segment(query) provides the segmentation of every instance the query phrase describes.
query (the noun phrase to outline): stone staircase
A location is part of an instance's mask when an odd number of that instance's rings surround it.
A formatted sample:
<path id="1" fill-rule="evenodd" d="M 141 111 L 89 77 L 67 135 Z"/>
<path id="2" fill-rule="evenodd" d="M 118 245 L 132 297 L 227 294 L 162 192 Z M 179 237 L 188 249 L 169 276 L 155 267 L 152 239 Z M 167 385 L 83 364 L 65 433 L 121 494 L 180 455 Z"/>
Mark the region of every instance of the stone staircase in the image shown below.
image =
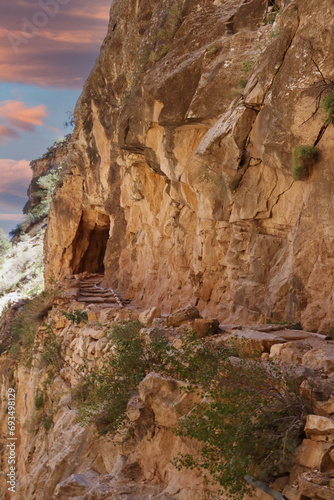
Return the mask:
<path id="1" fill-rule="evenodd" d="M 121 300 L 115 292 L 111 289 L 107 289 L 102 286 L 102 282 L 104 277 L 103 275 L 94 274 L 92 275 L 88 275 L 80 279 L 80 294 L 76 301 L 91 304 L 97 304 L 103 307 L 110 307 L 116 305 L 119 307 L 124 307 L 130 300 Z"/>

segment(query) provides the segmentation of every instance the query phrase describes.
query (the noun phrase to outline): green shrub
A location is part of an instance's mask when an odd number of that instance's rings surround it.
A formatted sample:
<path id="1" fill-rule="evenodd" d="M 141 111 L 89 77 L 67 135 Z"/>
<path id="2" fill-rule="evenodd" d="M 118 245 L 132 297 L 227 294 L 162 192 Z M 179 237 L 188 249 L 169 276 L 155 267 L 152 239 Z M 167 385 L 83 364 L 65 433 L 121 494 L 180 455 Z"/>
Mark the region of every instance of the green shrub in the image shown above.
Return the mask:
<path id="1" fill-rule="evenodd" d="M 334 122 L 334 92 L 332 92 L 323 97 L 323 98 L 321 102 L 321 106 L 323 113 L 325 117 L 325 124 L 328 124 Z"/>
<path id="2" fill-rule="evenodd" d="M 201 380 L 200 384 L 206 395 L 205 400 L 194 408 L 189 414 L 179 421 L 178 435 L 190 437 L 204 444 L 199 458 L 186 455 L 177 456 L 174 462 L 178 468 L 185 467 L 197 468 L 221 485 L 231 498 L 243 498 L 244 493 L 249 492 L 250 487 L 243 481 L 246 475 L 268 482 L 285 472 L 291 463 L 291 455 L 300 442 L 309 408 L 306 402 L 299 396 L 298 385 L 292 377 L 275 364 L 264 365 L 259 358 L 251 360 L 242 358 L 222 358 L 218 365 L 218 370 L 209 381 Z"/>
<path id="3" fill-rule="evenodd" d="M 13 229 L 9 232 L 9 236 L 12 238 L 17 237 L 19 237 L 24 231 L 22 223 L 20 223 Z"/>
<path id="4" fill-rule="evenodd" d="M 217 45 L 215 44 L 210 45 L 207 49 L 206 52 L 206 53 L 210 55 L 215 55 L 218 51 L 219 49 Z"/>
<path id="5" fill-rule="evenodd" d="M 45 414 L 42 419 L 42 424 L 45 430 L 49 430 L 52 427 L 53 423 L 53 415 L 51 414 Z"/>
<path id="6" fill-rule="evenodd" d="M 44 392 L 39 389 L 38 389 L 36 394 L 34 402 L 36 411 L 37 410 L 41 410 L 44 406 L 45 402 L 45 399 Z"/>
<path id="7" fill-rule="evenodd" d="M 316 147 L 312 146 L 303 145 L 296 147 L 293 151 L 293 180 L 303 180 L 308 178 L 310 171 L 311 166 L 314 164 L 318 157 L 318 151 Z"/>
<path id="8" fill-rule="evenodd" d="M 52 366 L 58 370 L 62 367 L 63 363 L 63 359 L 61 355 L 61 351 L 62 343 L 60 338 L 59 340 L 54 333 L 51 325 L 47 325 L 46 330 L 43 336 L 42 352 L 40 353 L 39 363 L 41 367 L 45 367 Z"/>
<path id="9" fill-rule="evenodd" d="M 49 213 L 52 196 L 56 186 L 60 178 L 60 173 L 59 169 L 52 171 L 45 175 L 40 177 L 37 182 L 42 189 L 35 194 L 42 200 L 39 204 L 31 210 L 31 215 L 34 217 L 35 221 L 46 216 Z"/>
<path id="10" fill-rule="evenodd" d="M 160 51 L 159 54 L 161 58 L 165 57 L 168 53 L 170 48 L 170 44 L 168 43 L 164 45 Z"/>
<path id="11" fill-rule="evenodd" d="M 140 333 L 142 326 L 138 321 L 129 320 L 113 327 L 110 338 L 114 343 L 113 351 L 106 359 L 102 367 L 93 371 L 85 377 L 85 381 L 75 389 L 76 399 L 79 409 L 79 422 L 86 424 L 94 424 L 99 433 L 115 432 L 125 423 L 127 403 L 130 397 L 146 374 L 160 366 L 160 353 L 165 350 L 164 345 L 168 342 L 159 337 L 153 338 L 151 343 L 147 344 L 146 340 Z"/>
<path id="12" fill-rule="evenodd" d="M 250 72 L 253 68 L 256 62 L 256 59 L 254 58 L 250 59 L 252 60 L 247 60 L 243 61 L 241 71 L 246 72 L 244 73 Z"/>
<path id="13" fill-rule="evenodd" d="M 75 309 L 73 313 L 67 313 L 65 312 L 63 313 L 66 318 L 76 324 L 80 324 L 82 322 L 88 322 L 88 315 L 86 311 L 83 311 L 79 309 Z"/>
<path id="14" fill-rule="evenodd" d="M 22 361 L 29 368 L 32 364 L 33 358 L 35 351 L 35 335 L 38 328 L 52 306 L 47 292 L 43 292 L 33 299 L 26 300 L 22 311 L 19 315 L 13 327 L 13 331 L 12 340 L 13 344 L 10 350 L 11 357 L 17 361 Z"/>
<path id="15" fill-rule="evenodd" d="M 276 16 L 280 14 L 282 10 L 275 6 L 273 6 L 272 10 L 266 14 L 268 15 L 265 16 L 264 23 L 266 25 L 270 25 L 274 24 L 275 20 L 276 20 Z"/>
<path id="16" fill-rule="evenodd" d="M 244 79 L 240 79 L 242 80 L 239 80 L 238 85 L 238 87 L 243 89 L 247 86 L 248 80 Z"/>
<path id="17" fill-rule="evenodd" d="M 229 348 L 216 346 L 209 338 L 197 339 L 195 333 L 187 331 L 181 338 L 183 347 L 177 350 L 157 332 L 152 333 L 149 342 L 140 332 L 141 324 L 130 320 L 114 328 L 110 337 L 114 342 L 114 348 L 102 367 L 85 376 L 85 381 L 76 390 L 76 399 L 79 410 L 79 423 L 84 424 L 95 424 L 100 434 L 115 432 L 126 423 L 126 408 L 129 399 L 147 373 L 154 371 L 188 383 L 184 389 L 187 393 L 205 394 L 205 398 L 198 404 L 191 403 L 190 412 L 180 420 L 177 432 L 180 436 L 192 438 L 202 443 L 202 451 L 199 457 L 180 455 L 174 459 L 174 463 L 179 469 L 183 467 L 198 468 L 204 476 L 210 477 L 226 491 L 231 498 L 240 498 L 252 488 L 243 480 L 246 475 L 268 482 L 285 472 L 290 465 L 291 455 L 300 441 L 307 415 L 311 410 L 307 402 L 300 397 L 298 385 L 291 374 L 272 362 L 264 364 L 259 357 L 246 358 L 247 344 L 236 340 Z"/>

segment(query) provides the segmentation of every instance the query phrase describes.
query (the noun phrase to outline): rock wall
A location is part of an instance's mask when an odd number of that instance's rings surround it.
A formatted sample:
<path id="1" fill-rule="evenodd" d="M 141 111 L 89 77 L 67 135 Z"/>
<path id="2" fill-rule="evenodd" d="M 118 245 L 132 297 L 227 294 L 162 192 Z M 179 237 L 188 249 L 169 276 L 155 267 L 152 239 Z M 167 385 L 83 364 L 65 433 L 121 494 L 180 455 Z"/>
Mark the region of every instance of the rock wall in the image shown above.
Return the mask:
<path id="1" fill-rule="evenodd" d="M 324 119 L 320 111 L 312 117 L 322 85 L 333 78 L 333 3 L 329 0 L 277 1 L 273 12 L 273 2 L 264 0 L 113 0 L 108 32 L 95 67 L 86 83 L 75 112 L 76 124 L 67 171 L 61 187 L 54 197 L 46 241 L 46 274 L 58 277 L 84 271 L 105 273 L 105 282 L 143 307 L 159 305 L 164 312 L 190 303 L 224 321 L 259 322 L 266 319 L 302 321 L 304 328 L 326 331 L 333 325 L 333 179 L 333 125 L 324 126 Z M 317 145 L 319 156 L 307 179 L 295 181 L 292 175 L 292 150 L 299 145 Z M 97 248 L 99 263 L 90 258 Z"/>
<path id="2" fill-rule="evenodd" d="M 30 211 L 40 203 L 41 199 L 37 194 L 41 189 L 38 183 L 39 179 L 62 166 L 65 165 L 68 152 L 68 145 L 72 135 L 68 134 L 62 141 L 54 143 L 43 156 L 31 162 L 30 165 L 32 172 L 32 179 L 28 191 L 29 200 L 28 201 L 24 208 L 24 213 L 28 213 Z"/>
<path id="3" fill-rule="evenodd" d="M 24 352 L 18 364 L 13 351 L 2 353 L 0 360 L 0 459 L 2 466 L 0 477 L 0 499 L 51 500 L 193 500 L 204 500 L 209 492 L 221 500 L 227 500 L 227 496 L 221 493 L 195 468 L 177 470 L 172 461 L 179 453 L 199 456 L 201 443 L 175 433 L 178 418 L 189 411 L 189 394 L 180 391 L 182 382 L 150 372 L 139 384 L 138 392 L 133 394 L 127 405 L 127 415 L 133 432 L 126 434 L 121 432 L 115 435 L 98 436 L 95 428 L 80 426 L 76 420 L 78 413 L 72 399 L 72 390 L 82 379 L 81 368 L 101 366 L 105 358 L 113 349 L 113 342 L 108 336 L 111 327 L 129 315 L 130 311 L 117 306 L 104 309 L 92 304 L 86 308 L 88 323 L 76 324 L 64 317 L 64 312 L 73 312 L 83 305 L 66 297 L 73 291 L 73 280 L 69 280 L 63 298 L 49 311 L 36 332 L 32 367 L 27 365 L 28 353 Z M 294 366 L 302 395 L 313 400 L 312 415 L 308 415 L 305 430 L 306 436 L 294 454 L 293 465 L 270 485 L 258 483 L 253 496 L 245 495 L 244 500 L 268 500 L 272 499 L 305 500 L 317 499 L 332 500 L 334 493 L 334 344 L 315 334 L 292 330 L 271 330 L 267 327 L 257 330 L 230 330 L 226 327 L 225 333 L 221 330 L 211 339 L 219 345 L 228 343 L 231 336 L 237 335 L 246 340 L 251 352 L 262 351 L 263 363 L 270 358 L 283 365 Z M 16 496 L 8 492 L 7 476 L 8 472 L 8 389 L 15 390 L 16 442 Z M 56 363 L 46 366 L 39 357 L 46 351 L 48 326 L 61 344 L 62 365 L 57 368 Z M 159 331 L 182 348 L 181 331 L 176 328 L 164 327 Z M 190 323 L 181 310 L 169 316 L 167 323 Z M 44 395 L 44 406 L 38 403 L 37 397 L 42 391 Z M 146 328 L 141 331 L 148 339 L 150 330 Z M 138 312 L 132 310 L 132 317 L 137 318 Z"/>

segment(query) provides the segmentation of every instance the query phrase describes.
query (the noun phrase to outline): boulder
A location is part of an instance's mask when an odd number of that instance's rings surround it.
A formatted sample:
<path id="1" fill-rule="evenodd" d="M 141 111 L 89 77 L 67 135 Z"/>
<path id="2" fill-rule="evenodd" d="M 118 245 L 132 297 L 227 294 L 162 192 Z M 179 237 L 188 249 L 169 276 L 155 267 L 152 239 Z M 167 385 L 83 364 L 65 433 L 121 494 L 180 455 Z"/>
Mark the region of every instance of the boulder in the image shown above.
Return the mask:
<path id="1" fill-rule="evenodd" d="M 328 355 L 321 349 L 314 349 L 307 352 L 302 358 L 302 364 L 312 369 L 322 371 L 326 373 L 334 373 L 334 359 Z"/>
<path id="2" fill-rule="evenodd" d="M 155 416 L 155 422 L 158 426 L 171 427 L 175 426 L 182 413 L 188 412 L 191 401 L 199 401 L 201 397 L 191 394 L 187 394 L 185 391 L 187 384 L 171 378 L 164 377 L 151 371 L 139 385 L 139 393 L 141 400 L 152 408 Z"/>
<path id="3" fill-rule="evenodd" d="M 63 481 L 57 485 L 54 495 L 54 500 L 64 500 L 69 498 L 78 497 L 83 497 L 98 479 L 98 474 L 93 471 L 89 471 L 82 474 L 73 474 Z"/>
<path id="4" fill-rule="evenodd" d="M 301 496 L 301 494 L 299 490 L 289 485 L 286 485 L 282 493 L 283 493 L 283 496 L 288 500 L 300 500 Z"/>
<path id="5" fill-rule="evenodd" d="M 189 323 L 189 328 L 194 331 L 195 331 L 198 337 L 203 337 L 207 336 L 216 335 L 219 333 L 219 323 L 218 319 L 202 319 L 198 318 L 194 321 Z"/>
<path id="6" fill-rule="evenodd" d="M 154 307 L 151 309 L 149 309 L 141 313 L 138 318 L 141 323 L 146 326 L 151 326 L 154 319 L 161 316 L 161 311 L 159 307 Z"/>
<path id="7" fill-rule="evenodd" d="M 302 495 L 307 498 L 314 498 L 324 500 L 333 500 L 334 496 L 334 489 L 327 486 L 318 485 L 312 481 L 315 475 L 311 473 L 304 473 L 298 478 L 299 488 Z"/>
<path id="8" fill-rule="evenodd" d="M 329 453 L 334 447 L 333 443 L 327 443 L 314 441 L 309 439 L 304 439 L 302 443 L 296 451 L 295 462 L 300 465 L 311 469 L 322 470 L 324 464 L 329 460 L 330 460 Z"/>
<path id="9" fill-rule="evenodd" d="M 270 352 L 271 348 L 276 344 L 282 344 L 286 342 L 284 339 L 272 333 L 260 332 L 256 330 L 237 330 L 232 332 L 234 333 L 224 338 L 224 343 L 231 344 L 235 343 L 236 347 L 245 348 L 249 353 L 260 352 Z"/>
<path id="10" fill-rule="evenodd" d="M 194 306 L 189 305 L 185 307 L 174 312 L 167 317 L 167 326 L 174 327 L 178 326 L 184 323 L 194 319 L 200 318 L 200 314 L 197 308 Z"/>
<path id="11" fill-rule="evenodd" d="M 290 365 L 295 364 L 301 364 L 303 356 L 310 349 L 306 345 L 301 342 L 288 342 L 285 344 L 275 345 L 271 348 L 270 353 L 270 357 L 277 360 L 278 358 L 281 363 Z M 282 338 L 286 338 L 283 335 Z"/>
<path id="12" fill-rule="evenodd" d="M 334 420 L 332 419 L 317 415 L 308 415 L 306 420 L 305 431 L 307 437 L 311 439 L 314 435 L 319 436 L 330 436 L 328 435 L 334 436 Z"/>

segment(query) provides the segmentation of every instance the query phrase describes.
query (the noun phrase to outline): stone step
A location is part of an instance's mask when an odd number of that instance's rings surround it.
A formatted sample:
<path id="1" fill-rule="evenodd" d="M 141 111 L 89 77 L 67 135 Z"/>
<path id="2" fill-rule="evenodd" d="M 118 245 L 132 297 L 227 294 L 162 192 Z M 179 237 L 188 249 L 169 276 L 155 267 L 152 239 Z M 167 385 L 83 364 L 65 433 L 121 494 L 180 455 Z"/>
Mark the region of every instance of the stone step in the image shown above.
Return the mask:
<path id="1" fill-rule="evenodd" d="M 95 279 L 91 279 L 79 280 L 79 281 L 81 284 L 90 283 L 102 282 L 103 280 L 103 278 L 93 278 Z"/>
<path id="2" fill-rule="evenodd" d="M 80 287 L 80 290 L 87 291 L 91 291 L 95 293 L 100 292 L 108 291 L 108 290 L 103 288 L 89 287 Z"/>
<path id="3" fill-rule="evenodd" d="M 110 292 L 101 292 L 101 291 L 97 293 L 88 292 L 81 290 L 80 293 L 81 296 L 86 296 L 91 297 L 89 296 L 98 297 L 114 297 L 114 295 Z"/>
<path id="4" fill-rule="evenodd" d="M 80 283 L 80 287 L 93 287 L 94 285 L 101 286 L 102 281 L 93 281 L 95 282 L 84 283 Z"/>
<path id="5" fill-rule="evenodd" d="M 84 297 L 80 295 L 77 300 L 79 302 L 98 303 L 116 303 L 116 299 L 114 297 L 106 298 L 95 296 L 84 296 Z"/>

